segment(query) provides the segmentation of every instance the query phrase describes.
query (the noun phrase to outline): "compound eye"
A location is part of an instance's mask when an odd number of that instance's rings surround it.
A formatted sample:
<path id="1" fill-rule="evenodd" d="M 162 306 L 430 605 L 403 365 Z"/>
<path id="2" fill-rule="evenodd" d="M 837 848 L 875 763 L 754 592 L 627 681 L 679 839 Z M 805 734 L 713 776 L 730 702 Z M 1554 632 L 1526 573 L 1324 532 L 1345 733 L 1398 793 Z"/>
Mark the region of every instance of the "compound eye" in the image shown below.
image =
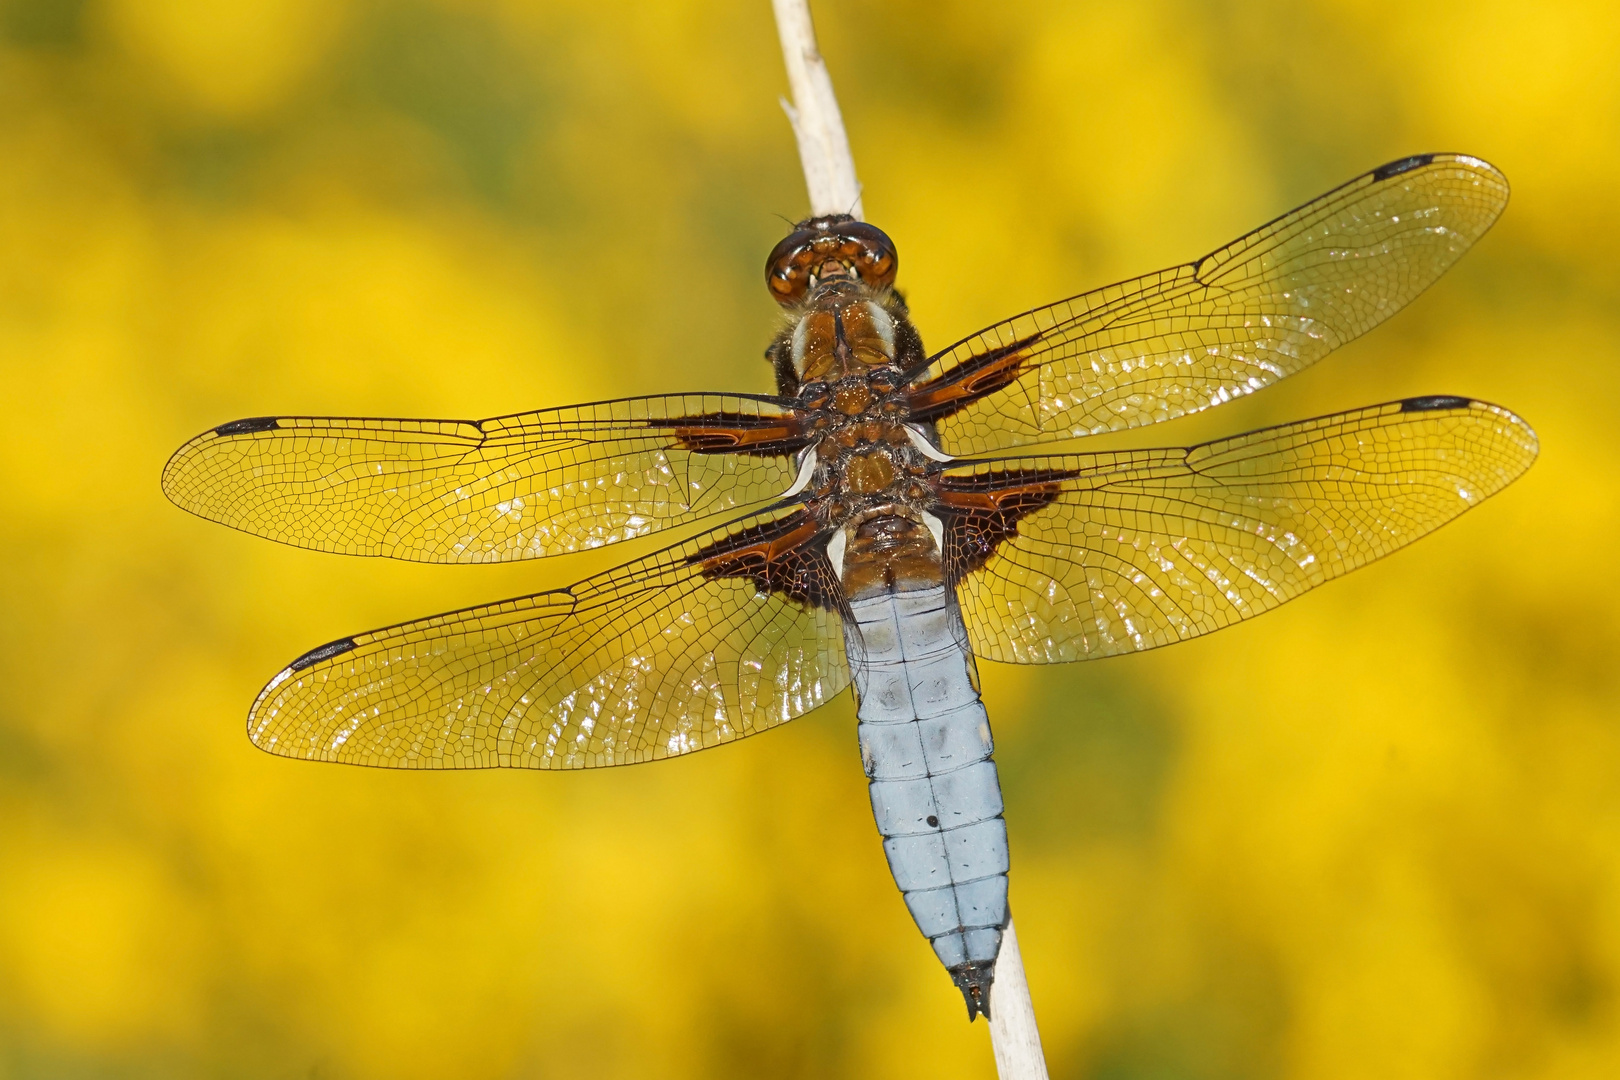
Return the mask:
<path id="1" fill-rule="evenodd" d="M 801 227 L 776 245 L 767 259 L 766 272 L 767 284 L 774 298 L 783 305 L 790 305 L 802 300 L 809 283 L 810 265 L 814 257 L 812 245 L 820 231 Z"/>
<path id="2" fill-rule="evenodd" d="M 885 288 L 893 284 L 897 272 L 898 260 L 894 244 L 886 234 L 876 227 L 863 222 L 852 222 L 839 229 L 845 241 L 843 250 L 848 253 L 849 263 L 867 285 L 875 289 Z"/>
<path id="3" fill-rule="evenodd" d="M 840 215 L 806 220 L 772 249 L 766 265 L 766 280 L 773 297 L 784 306 L 791 306 L 803 300 L 813 280 L 831 276 L 835 273 L 854 273 L 870 288 L 882 290 L 893 283 L 897 269 L 897 253 L 891 240 L 877 227 Z"/>

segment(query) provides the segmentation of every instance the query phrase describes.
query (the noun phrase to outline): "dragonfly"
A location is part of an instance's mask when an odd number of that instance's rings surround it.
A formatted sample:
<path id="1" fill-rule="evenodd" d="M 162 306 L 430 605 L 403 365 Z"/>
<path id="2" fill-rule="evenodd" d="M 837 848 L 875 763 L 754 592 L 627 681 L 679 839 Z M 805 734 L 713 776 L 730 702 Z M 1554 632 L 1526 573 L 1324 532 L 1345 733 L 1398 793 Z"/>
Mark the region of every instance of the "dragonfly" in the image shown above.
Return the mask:
<path id="1" fill-rule="evenodd" d="M 1501 215 L 1510 192 L 1503 174 L 1477 157 L 1435 153 L 1402 158 L 1366 173 L 1197 260 L 1031 309 L 929 354 L 895 285 L 899 253 L 884 231 L 844 214 L 805 219 L 769 254 L 764 280 L 786 317 L 767 351 L 777 393 L 699 393 L 630 398 L 474 420 L 260 416 L 213 426 L 177 450 L 161 477 L 168 498 L 198 516 L 303 549 L 431 563 L 486 563 L 564 555 L 693 524 L 689 539 L 568 586 L 341 637 L 303 653 L 269 679 L 248 712 L 248 736 L 259 749 L 292 758 L 404 769 L 594 769 L 677 757 L 760 733 L 813 710 L 854 686 L 859 750 L 886 859 L 911 915 L 965 999 L 970 1021 L 987 1011 L 1008 910 L 1009 846 L 988 715 L 979 695 L 975 659 L 1039 665 L 1132 653 L 1189 639 L 1249 619 L 1427 534 L 1513 482 L 1537 456 L 1536 433 L 1508 409 L 1459 395 L 1417 396 L 1184 447 L 1071 453 L 1074 442 L 1193 414 L 1266 388 L 1383 322 L 1437 280 Z"/>

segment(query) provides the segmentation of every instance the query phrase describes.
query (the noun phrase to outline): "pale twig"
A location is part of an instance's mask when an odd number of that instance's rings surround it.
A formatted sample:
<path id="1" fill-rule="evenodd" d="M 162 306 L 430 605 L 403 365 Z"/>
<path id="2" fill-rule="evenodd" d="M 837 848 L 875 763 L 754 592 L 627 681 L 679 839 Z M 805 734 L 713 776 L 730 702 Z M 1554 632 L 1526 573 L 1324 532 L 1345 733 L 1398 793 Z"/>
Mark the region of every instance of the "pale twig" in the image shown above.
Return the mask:
<path id="1" fill-rule="evenodd" d="M 842 213 L 864 217 L 853 159 L 829 75 L 816 43 L 807 0 L 772 0 L 794 102 L 781 102 L 796 135 L 813 216 Z M 1011 919 L 1004 932 L 991 993 L 990 1032 L 1000 1080 L 1048 1080 L 1023 962 Z"/>
<path id="2" fill-rule="evenodd" d="M 1020 950 L 1013 923 L 1009 917 L 998 956 L 991 992 L 990 1033 L 999 1077 L 1003 1080 L 1047 1080 L 1048 1076 Z"/>
<path id="3" fill-rule="evenodd" d="M 810 200 L 811 216 L 849 213 L 858 219 L 863 218 L 860 189 L 849 144 L 829 74 L 818 49 L 807 0 L 772 0 L 793 100 L 791 104 L 784 98 L 781 103 L 795 132 Z"/>

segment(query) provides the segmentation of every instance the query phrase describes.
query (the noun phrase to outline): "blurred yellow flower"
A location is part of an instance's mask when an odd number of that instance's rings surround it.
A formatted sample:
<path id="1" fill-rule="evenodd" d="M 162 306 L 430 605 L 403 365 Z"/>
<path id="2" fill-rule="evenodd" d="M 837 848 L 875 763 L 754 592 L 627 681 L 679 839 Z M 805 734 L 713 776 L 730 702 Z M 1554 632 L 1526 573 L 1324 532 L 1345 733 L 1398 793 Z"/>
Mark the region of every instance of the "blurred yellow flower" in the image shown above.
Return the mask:
<path id="1" fill-rule="evenodd" d="M 0 831 L 0 1076 L 434 1077 L 990 1076 L 991 1053 L 894 892 L 870 817 L 847 698 L 768 736 L 671 764 L 585 775 L 406 775 L 290 763 L 253 750 L 241 723 L 264 678 L 311 644 L 411 616 L 557 586 L 645 549 L 502 567 L 439 568 L 330 557 L 269 545 L 184 516 L 156 487 L 167 453 L 208 425 L 271 412 L 473 417 L 636 393 L 769 389 L 760 353 L 776 323 L 759 267 L 803 201 L 768 4 L 252 0 L 3 0 L 0 4 Z M 1110 1078 L 1610 1077 L 1620 1073 L 1620 579 L 1611 554 L 1620 531 L 1620 276 L 1620 21 L 1609 3 L 1087 3 L 825 3 L 816 10 L 873 219 L 899 243 L 902 286 L 932 347 L 1027 307 L 1193 256 L 1375 164 L 1422 150 L 1466 150 L 1498 164 L 1516 186 L 1506 217 L 1439 286 L 1374 334 L 1266 394 L 1129 437 L 1129 445 L 1174 444 L 1419 393 L 1464 393 L 1510 406 L 1537 427 L 1543 457 L 1520 483 L 1433 538 L 1259 620 L 1171 650 L 1068 668 L 981 667 L 1009 807 L 1015 911 L 1053 1075 Z"/>

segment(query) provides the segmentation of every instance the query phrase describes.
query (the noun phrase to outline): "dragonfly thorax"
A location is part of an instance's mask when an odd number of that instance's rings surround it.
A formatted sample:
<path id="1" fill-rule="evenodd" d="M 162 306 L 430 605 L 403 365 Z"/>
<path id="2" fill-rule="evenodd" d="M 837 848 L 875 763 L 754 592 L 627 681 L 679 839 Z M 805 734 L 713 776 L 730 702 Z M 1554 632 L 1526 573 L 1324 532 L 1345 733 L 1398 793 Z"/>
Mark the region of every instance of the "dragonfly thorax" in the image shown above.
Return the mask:
<path id="1" fill-rule="evenodd" d="M 833 382 L 814 381 L 803 385 L 797 398 L 814 434 L 815 467 L 806 498 L 812 515 L 826 528 L 844 528 L 861 517 L 885 507 L 922 511 L 932 506 L 932 491 L 927 482 L 931 472 L 925 437 L 912 423 L 902 375 L 897 366 L 886 364 L 866 371 L 849 374 Z"/>
<path id="2" fill-rule="evenodd" d="M 927 482 L 930 470 L 927 458 L 914 446 L 904 427 L 889 424 L 877 439 L 860 441 L 848 447 L 836 439 L 825 439 L 815 448 L 818 460 L 814 485 L 808 502 L 813 515 L 827 527 L 838 528 L 848 525 L 862 515 L 888 506 L 926 509 L 932 505 L 932 491 Z"/>
<path id="3" fill-rule="evenodd" d="M 802 381 L 834 379 L 892 365 L 896 362 L 896 320 L 866 286 L 854 280 L 842 279 L 819 286 L 798 314 L 787 343 L 788 357 L 793 373 Z"/>

